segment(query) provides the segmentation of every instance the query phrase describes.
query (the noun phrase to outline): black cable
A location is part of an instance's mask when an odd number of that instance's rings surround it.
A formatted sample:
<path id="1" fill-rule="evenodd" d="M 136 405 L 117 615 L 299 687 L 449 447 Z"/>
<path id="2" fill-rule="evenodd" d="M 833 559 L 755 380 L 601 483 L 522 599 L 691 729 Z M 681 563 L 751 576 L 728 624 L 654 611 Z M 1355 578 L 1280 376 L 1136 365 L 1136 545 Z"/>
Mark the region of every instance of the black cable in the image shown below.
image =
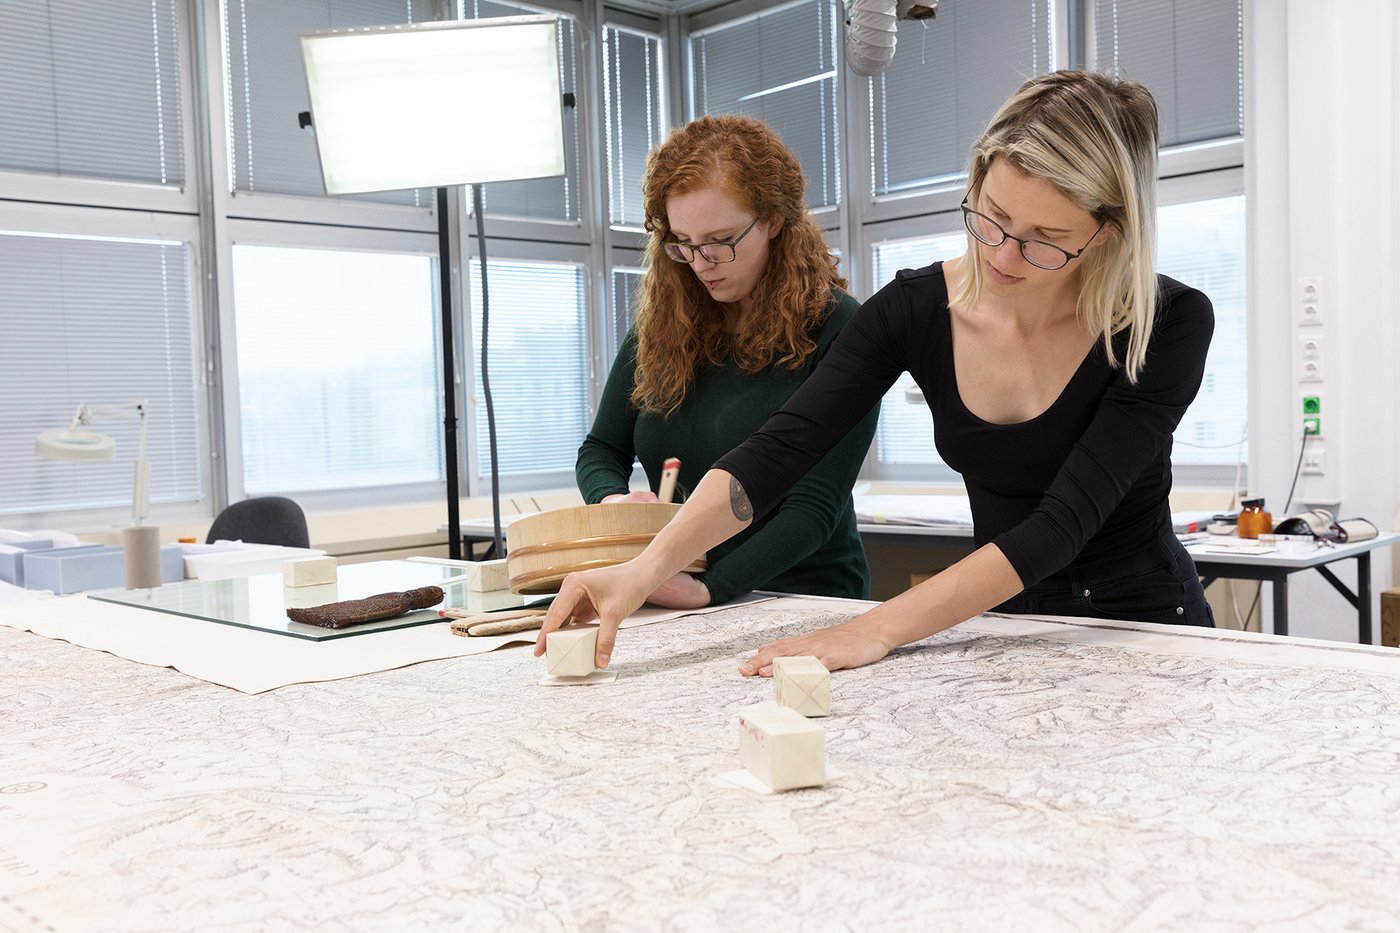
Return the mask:
<path id="1" fill-rule="evenodd" d="M 506 557 L 503 543 L 500 507 L 497 447 L 493 402 L 490 388 L 488 369 L 489 297 L 487 281 L 487 263 L 484 228 L 482 185 L 473 185 L 473 210 L 475 217 L 478 243 L 482 306 L 481 345 L 480 356 L 481 377 L 487 417 L 491 480 L 493 517 L 493 540 L 494 554 L 497 559 Z"/>
<path id="2" fill-rule="evenodd" d="M 1286 517 L 1291 506 L 1291 504 L 1300 474 L 1307 442 L 1310 436 L 1305 427 L 1302 437 L 1299 456 L 1295 469 L 1295 474 L 1288 495 L 1286 502 L 1281 514 L 1281 518 Z"/>

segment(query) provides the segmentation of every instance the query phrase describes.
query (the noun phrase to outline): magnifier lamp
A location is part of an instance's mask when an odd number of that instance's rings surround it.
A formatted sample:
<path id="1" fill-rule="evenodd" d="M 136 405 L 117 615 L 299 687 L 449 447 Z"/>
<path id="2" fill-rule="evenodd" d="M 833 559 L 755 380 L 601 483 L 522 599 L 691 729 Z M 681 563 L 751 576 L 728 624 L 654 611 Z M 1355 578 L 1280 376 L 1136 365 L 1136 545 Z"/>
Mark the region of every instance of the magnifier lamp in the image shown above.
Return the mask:
<path id="1" fill-rule="evenodd" d="M 93 462 L 109 460 L 114 456 L 116 444 L 110 436 L 83 428 L 97 420 L 134 414 L 139 418 L 139 437 L 133 484 L 132 527 L 122 529 L 126 585 L 128 589 L 160 586 L 161 580 L 159 554 L 159 529 L 143 525 L 149 506 L 149 466 L 146 456 L 148 403 L 144 398 L 127 402 L 102 406 L 79 405 L 68 428 L 44 431 L 35 439 L 35 453 L 42 458 L 62 461 Z"/>

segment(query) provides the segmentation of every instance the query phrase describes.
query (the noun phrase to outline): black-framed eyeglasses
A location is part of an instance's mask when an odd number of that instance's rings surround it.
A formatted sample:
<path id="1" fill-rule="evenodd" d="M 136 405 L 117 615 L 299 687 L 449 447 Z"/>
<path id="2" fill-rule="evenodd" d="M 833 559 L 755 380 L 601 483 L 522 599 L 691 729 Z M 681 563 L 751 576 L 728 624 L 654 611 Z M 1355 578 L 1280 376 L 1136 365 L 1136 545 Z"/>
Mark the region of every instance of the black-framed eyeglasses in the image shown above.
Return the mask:
<path id="1" fill-rule="evenodd" d="M 666 242 L 663 246 L 668 257 L 677 262 L 686 263 L 692 262 L 696 253 L 700 255 L 708 262 L 717 264 L 731 262 L 736 258 L 735 246 L 756 226 L 759 218 L 755 218 L 742 232 L 732 239 L 700 244 L 690 244 L 675 242 Z"/>
<path id="2" fill-rule="evenodd" d="M 972 236 L 985 245 L 998 248 L 1006 239 L 1017 241 L 1022 256 L 1028 263 L 1043 270 L 1054 271 L 1062 268 L 1075 259 L 1080 257 L 1107 223 L 1107 219 L 1101 223 L 1089 240 L 1079 251 L 1072 253 L 1062 248 L 1040 240 L 1027 240 L 1012 236 L 999 224 L 988 216 L 969 208 L 966 197 L 961 205 L 966 228 Z"/>

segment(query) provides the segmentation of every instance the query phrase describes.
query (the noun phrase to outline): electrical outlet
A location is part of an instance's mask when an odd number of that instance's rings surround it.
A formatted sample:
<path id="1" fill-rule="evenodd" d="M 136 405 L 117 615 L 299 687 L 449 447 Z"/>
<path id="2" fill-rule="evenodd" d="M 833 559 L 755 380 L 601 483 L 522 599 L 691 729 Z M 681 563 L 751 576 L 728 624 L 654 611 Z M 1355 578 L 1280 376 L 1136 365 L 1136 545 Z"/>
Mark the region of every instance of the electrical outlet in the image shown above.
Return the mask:
<path id="1" fill-rule="evenodd" d="M 1316 448 L 1306 452 L 1303 458 L 1301 472 L 1306 475 L 1325 475 L 1325 450 Z"/>
<path id="2" fill-rule="evenodd" d="M 1305 415 L 1321 415 L 1321 394 L 1302 395 L 1302 413 Z"/>
<path id="3" fill-rule="evenodd" d="M 1323 367 L 1320 360 L 1313 360 L 1309 359 L 1302 362 L 1300 382 L 1323 382 Z"/>
<path id="4" fill-rule="evenodd" d="M 1300 325 L 1307 326 L 1320 326 L 1323 322 L 1323 313 L 1321 279 L 1317 278 L 1301 278 L 1299 282 L 1299 293 Z"/>
<path id="5" fill-rule="evenodd" d="M 1321 418 L 1318 416 L 1309 416 L 1303 418 L 1303 432 L 1306 437 L 1313 438 L 1322 438 Z"/>
<path id="6" fill-rule="evenodd" d="M 1307 333 L 1299 336 L 1300 355 L 1303 360 L 1320 360 L 1322 356 L 1322 348 L 1323 344 L 1321 334 Z"/>

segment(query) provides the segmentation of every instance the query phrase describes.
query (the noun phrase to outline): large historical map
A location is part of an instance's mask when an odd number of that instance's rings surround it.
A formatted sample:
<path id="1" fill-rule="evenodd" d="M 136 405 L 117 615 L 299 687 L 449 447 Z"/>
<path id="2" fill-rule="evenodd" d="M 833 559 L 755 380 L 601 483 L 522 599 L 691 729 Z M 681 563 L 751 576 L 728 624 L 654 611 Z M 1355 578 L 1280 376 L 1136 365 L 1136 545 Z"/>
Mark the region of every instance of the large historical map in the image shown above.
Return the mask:
<path id="1" fill-rule="evenodd" d="M 0 627 L 0 930 L 541 930 L 1135 930 L 1400 929 L 1400 655 L 1094 626 L 981 619 L 897 652 L 878 666 L 832 675 L 833 715 L 824 722 L 829 762 L 844 775 L 823 788 L 758 796 L 719 779 L 737 766 L 737 709 L 771 696 L 771 682 L 739 678 L 735 668 L 759 643 L 844 618 L 823 604 L 783 600 L 623 631 L 615 656 L 616 682 L 592 687 L 540 688 L 544 663 L 520 648 L 249 696 L 158 668 Z"/>

